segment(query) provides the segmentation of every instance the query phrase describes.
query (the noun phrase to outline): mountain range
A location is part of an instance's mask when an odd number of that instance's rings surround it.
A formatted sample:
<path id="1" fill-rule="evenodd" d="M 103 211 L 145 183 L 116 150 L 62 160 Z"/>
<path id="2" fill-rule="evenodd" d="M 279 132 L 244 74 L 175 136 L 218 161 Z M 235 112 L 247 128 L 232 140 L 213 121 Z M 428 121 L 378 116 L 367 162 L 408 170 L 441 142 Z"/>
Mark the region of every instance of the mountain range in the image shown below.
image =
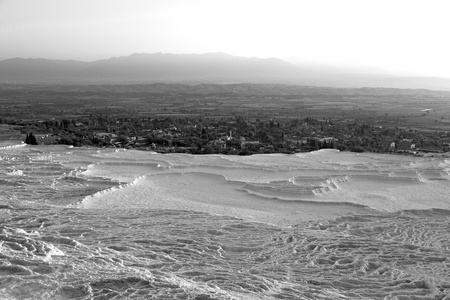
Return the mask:
<path id="1" fill-rule="evenodd" d="M 277 83 L 316 86 L 343 87 L 375 87 L 450 90 L 450 79 L 430 77 L 403 77 L 378 74 L 367 74 L 349 73 L 344 70 L 340 71 L 334 68 L 329 70 L 323 67 L 315 69 L 309 66 L 299 66 L 277 58 L 252 58 L 233 56 L 222 53 L 190 54 L 137 53 L 132 55 L 88 62 L 69 60 L 56 60 L 36 58 L 14 58 L 0 61 L 0 83 L 13 84 L 35 83 L 106 84 L 151 83 L 159 82 L 170 83 L 236 83 L 240 82 L 255 83 Z"/>

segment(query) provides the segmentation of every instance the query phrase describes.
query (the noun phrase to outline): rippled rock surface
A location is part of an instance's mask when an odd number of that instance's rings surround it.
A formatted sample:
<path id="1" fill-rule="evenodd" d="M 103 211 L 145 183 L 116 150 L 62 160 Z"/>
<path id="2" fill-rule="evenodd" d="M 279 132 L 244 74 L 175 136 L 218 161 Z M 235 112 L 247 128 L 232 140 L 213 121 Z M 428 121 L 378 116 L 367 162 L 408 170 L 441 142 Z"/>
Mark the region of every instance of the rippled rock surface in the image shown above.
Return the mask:
<path id="1" fill-rule="evenodd" d="M 414 211 L 390 214 L 349 216 L 321 222 L 306 222 L 286 229 L 229 217 L 175 210 L 113 210 L 107 211 L 68 209 L 16 207 L 3 212 L 4 220 L 1 235 L 0 295 L 6 299 L 68 299 L 219 299 L 414 299 L 444 299 L 450 292 L 450 228 L 448 211 Z"/>
<path id="2" fill-rule="evenodd" d="M 0 186 L 0 299 L 450 299 L 450 214 L 448 199 L 438 197 L 448 191 L 448 160 L 432 159 L 331 153 L 291 156 L 276 155 L 251 157 L 191 156 L 163 156 L 143 152 L 20 146 L 0 149 Z"/>

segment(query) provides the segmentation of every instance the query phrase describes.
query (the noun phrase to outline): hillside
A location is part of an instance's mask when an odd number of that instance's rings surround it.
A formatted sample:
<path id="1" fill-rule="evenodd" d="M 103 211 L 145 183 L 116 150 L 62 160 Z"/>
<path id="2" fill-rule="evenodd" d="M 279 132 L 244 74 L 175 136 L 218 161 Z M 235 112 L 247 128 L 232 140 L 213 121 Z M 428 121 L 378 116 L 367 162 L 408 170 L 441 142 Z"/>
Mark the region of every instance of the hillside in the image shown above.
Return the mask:
<path id="1" fill-rule="evenodd" d="M 219 53 L 179 55 L 171 54 L 153 53 L 155 54 L 133 54 L 129 56 L 113 58 L 91 62 L 38 59 L 27 59 L 17 58 L 0 61 L 0 81 L 4 83 L 51 83 L 55 82 L 74 83 L 91 83 L 168 82 L 218 82 L 222 83 L 229 82 L 282 82 L 296 78 L 300 75 L 300 69 L 293 65 L 279 59 L 272 58 L 268 59 L 237 57 Z"/>

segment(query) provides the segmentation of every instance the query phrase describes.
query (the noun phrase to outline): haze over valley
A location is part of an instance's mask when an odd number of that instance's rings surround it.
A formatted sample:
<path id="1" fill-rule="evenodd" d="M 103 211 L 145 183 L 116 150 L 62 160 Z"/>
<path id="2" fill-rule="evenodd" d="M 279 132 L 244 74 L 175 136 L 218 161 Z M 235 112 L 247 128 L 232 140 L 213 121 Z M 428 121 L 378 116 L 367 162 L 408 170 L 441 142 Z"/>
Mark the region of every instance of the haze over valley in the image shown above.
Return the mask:
<path id="1" fill-rule="evenodd" d="M 14 58 L 0 61 L 0 83 L 19 84 L 29 83 L 86 84 L 128 84 L 161 82 L 166 83 L 185 83 L 189 84 L 208 83 L 268 83 L 291 84 L 307 86 L 338 87 L 375 87 L 450 90 L 450 79 L 445 78 L 427 77 L 398 76 L 383 74 L 372 74 L 360 70 L 328 67 L 306 64 L 302 66 L 276 58 L 239 57 L 221 53 L 191 54 L 136 53 L 128 56 L 117 57 L 89 62 L 70 60 L 59 60 L 32 58 Z"/>

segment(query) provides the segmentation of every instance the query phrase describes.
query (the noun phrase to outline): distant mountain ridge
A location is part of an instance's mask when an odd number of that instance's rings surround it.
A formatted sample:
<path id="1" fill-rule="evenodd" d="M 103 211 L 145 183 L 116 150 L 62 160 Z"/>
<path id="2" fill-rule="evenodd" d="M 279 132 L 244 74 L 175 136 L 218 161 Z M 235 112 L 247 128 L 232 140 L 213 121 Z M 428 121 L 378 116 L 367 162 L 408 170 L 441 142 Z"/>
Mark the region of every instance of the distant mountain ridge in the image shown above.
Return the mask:
<path id="1" fill-rule="evenodd" d="M 297 67 L 282 60 L 274 58 L 267 59 L 238 57 L 220 53 L 194 54 L 165 54 L 159 53 L 147 54 L 143 53 L 139 54 L 135 53 L 129 56 L 113 58 L 91 62 L 85 62 L 64 60 L 32 59 L 17 58 L 0 61 L 0 82 L 19 83 L 30 82 L 38 83 L 57 82 L 94 82 L 98 83 L 119 82 L 123 83 L 132 82 L 239 82 L 245 81 L 256 82 L 273 82 L 296 77 L 299 71 Z"/>
<path id="2" fill-rule="evenodd" d="M 450 90 L 450 79 L 425 77 L 400 77 L 372 74 L 339 74 L 335 70 L 328 72 L 322 68 L 318 69 L 298 66 L 277 58 L 251 58 L 234 56 L 221 53 L 191 54 L 136 53 L 131 55 L 88 62 L 69 60 L 56 60 L 37 58 L 16 58 L 0 61 L 0 83 L 13 84 L 40 83 L 103 84 L 152 83 L 160 82 L 169 83 L 186 83 L 190 84 L 207 83 L 279 83 L 318 86 L 343 87 L 371 87 L 404 88 L 443 90 Z"/>

